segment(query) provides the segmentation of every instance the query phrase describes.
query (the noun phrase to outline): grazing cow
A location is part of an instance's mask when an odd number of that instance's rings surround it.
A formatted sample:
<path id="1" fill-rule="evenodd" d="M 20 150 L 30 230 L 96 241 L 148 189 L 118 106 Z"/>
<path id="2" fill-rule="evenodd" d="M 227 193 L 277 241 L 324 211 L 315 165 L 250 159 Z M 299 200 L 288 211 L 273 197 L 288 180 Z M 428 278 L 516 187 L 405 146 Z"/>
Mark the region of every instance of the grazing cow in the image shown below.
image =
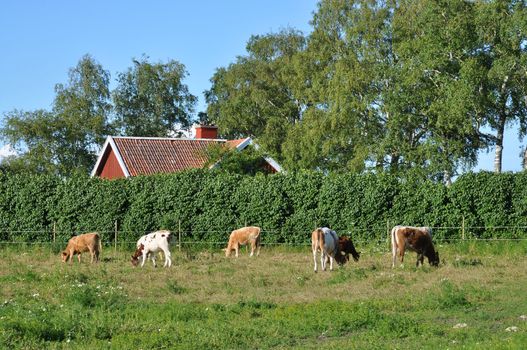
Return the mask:
<path id="1" fill-rule="evenodd" d="M 358 261 L 360 257 L 360 253 L 358 252 L 357 252 L 351 239 L 345 236 L 341 236 L 340 238 L 339 236 L 339 249 L 341 253 L 346 259 L 346 261 L 349 261 L 349 254 L 351 254 L 354 260 L 354 261 Z"/>
<path id="2" fill-rule="evenodd" d="M 321 265 L 323 270 L 326 270 L 326 265 L 327 259 L 329 256 L 330 266 L 330 270 L 333 270 L 333 260 L 336 260 L 338 264 L 343 265 L 346 261 L 346 257 L 341 252 L 339 246 L 339 239 L 336 232 L 326 227 L 315 229 L 312 233 L 312 249 L 314 264 L 314 271 L 317 272 L 317 252 L 321 251 Z"/>
<path id="3" fill-rule="evenodd" d="M 164 267 L 171 267 L 171 254 L 169 250 L 169 244 L 171 237 L 171 232 L 167 230 L 161 230 L 159 231 L 153 232 L 143 236 L 137 241 L 137 249 L 133 255 L 131 261 L 133 266 L 137 266 L 139 263 L 139 257 L 142 257 L 141 267 L 143 267 L 149 255 L 155 267 L 157 267 L 156 260 L 156 252 L 163 251 L 165 259 Z"/>
<path id="4" fill-rule="evenodd" d="M 81 253 L 89 251 L 91 255 L 91 263 L 95 261 L 99 262 L 99 255 L 102 249 L 102 245 L 99 234 L 95 232 L 91 233 L 88 233 L 75 236 L 69 239 L 67 246 L 62 253 L 62 261 L 65 262 L 69 259 L 69 262 L 72 263 L 72 259 L 75 254 L 77 254 L 79 263 L 81 262 Z"/>
<path id="5" fill-rule="evenodd" d="M 401 263 L 403 263 L 405 249 L 408 249 L 417 253 L 417 259 L 416 266 L 423 265 L 424 256 L 427 256 L 430 266 L 438 266 L 439 262 L 439 254 L 434 248 L 434 246 L 432 242 L 431 229 L 427 227 L 395 226 L 391 232 L 392 256 L 392 269 L 395 265 L 397 253 L 399 253 Z"/>
<path id="6" fill-rule="evenodd" d="M 226 257 L 230 256 L 232 250 L 235 250 L 235 257 L 238 257 L 239 253 L 239 249 L 240 245 L 245 245 L 249 243 L 251 244 L 251 251 L 250 256 L 252 257 L 256 249 L 256 256 L 258 256 L 260 251 L 260 235 L 261 231 L 260 227 L 251 226 L 249 227 L 244 227 L 233 231 L 230 235 L 227 248 L 225 250 L 224 248 Z"/>

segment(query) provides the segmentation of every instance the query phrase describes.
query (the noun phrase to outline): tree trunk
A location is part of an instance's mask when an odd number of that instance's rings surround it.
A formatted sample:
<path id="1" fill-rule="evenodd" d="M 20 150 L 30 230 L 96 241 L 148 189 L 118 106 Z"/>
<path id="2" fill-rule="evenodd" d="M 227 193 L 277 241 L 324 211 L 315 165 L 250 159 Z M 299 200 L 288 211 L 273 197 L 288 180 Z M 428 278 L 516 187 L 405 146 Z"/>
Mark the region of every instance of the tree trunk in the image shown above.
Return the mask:
<path id="1" fill-rule="evenodd" d="M 527 146 L 526 146 L 523 153 L 522 166 L 522 167 L 524 171 L 527 170 Z"/>
<path id="2" fill-rule="evenodd" d="M 450 172 L 446 170 L 443 173 L 443 180 L 446 186 L 449 187 L 452 185 L 452 177 Z"/>
<path id="3" fill-rule="evenodd" d="M 505 124 L 506 119 L 505 114 L 501 115 L 499 120 L 497 129 L 496 142 L 496 146 L 494 162 L 494 172 L 497 173 L 501 173 L 502 167 L 502 162 L 503 144 Z"/>

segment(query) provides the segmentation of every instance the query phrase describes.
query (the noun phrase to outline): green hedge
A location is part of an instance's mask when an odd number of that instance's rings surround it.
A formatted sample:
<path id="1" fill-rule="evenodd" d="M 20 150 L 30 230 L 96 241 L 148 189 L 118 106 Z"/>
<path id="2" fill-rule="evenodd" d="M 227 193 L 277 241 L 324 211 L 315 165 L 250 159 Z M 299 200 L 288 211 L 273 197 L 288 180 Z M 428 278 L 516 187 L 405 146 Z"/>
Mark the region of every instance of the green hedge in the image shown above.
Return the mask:
<path id="1" fill-rule="evenodd" d="M 389 175 L 322 174 L 313 172 L 302 172 L 286 174 L 246 176 L 201 170 L 195 170 L 175 174 L 132 178 L 111 181 L 79 176 L 65 179 L 49 176 L 0 174 L 0 241 L 50 241 L 55 230 L 57 240 L 64 241 L 73 234 L 90 231 L 101 231 L 106 241 L 112 241 L 116 223 L 121 241 L 135 241 L 141 234 L 163 228 L 183 232 L 186 241 L 225 242 L 231 229 L 247 225 L 258 225 L 264 229 L 263 242 L 306 243 L 309 239 L 309 234 L 315 226 L 329 226 L 344 234 L 349 234 L 358 239 L 387 239 L 387 229 L 396 224 L 437 226 L 434 236 L 445 239 L 460 238 L 462 221 L 466 227 L 466 237 L 489 238 L 525 238 L 524 229 L 499 229 L 504 226 L 527 227 L 527 173 L 494 174 L 489 172 L 469 173 L 458 178 L 450 188 L 431 182 L 401 180 Z"/>

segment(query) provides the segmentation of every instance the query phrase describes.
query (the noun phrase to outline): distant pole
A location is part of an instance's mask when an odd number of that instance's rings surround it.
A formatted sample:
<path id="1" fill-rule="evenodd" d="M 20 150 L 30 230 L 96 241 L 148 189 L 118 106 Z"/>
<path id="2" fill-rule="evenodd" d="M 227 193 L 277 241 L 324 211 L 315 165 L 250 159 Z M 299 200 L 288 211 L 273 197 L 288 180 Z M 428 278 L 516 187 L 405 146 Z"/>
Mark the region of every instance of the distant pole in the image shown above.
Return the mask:
<path id="1" fill-rule="evenodd" d="M 391 240 L 390 223 L 388 218 L 386 221 L 387 236 L 388 238 L 388 243 L 391 244 Z"/>
<path id="2" fill-rule="evenodd" d="M 118 231 L 118 224 L 117 220 L 115 220 L 114 227 L 114 251 L 115 255 L 117 251 L 117 247 Z"/>
<path id="3" fill-rule="evenodd" d="M 465 218 L 466 217 L 462 216 L 462 240 L 465 240 Z"/>
<path id="4" fill-rule="evenodd" d="M 54 221 L 53 226 L 53 243 L 56 243 L 56 224 Z"/>
<path id="5" fill-rule="evenodd" d="M 181 240 L 182 236 L 181 229 L 181 222 L 182 221 L 178 220 L 178 243 L 180 253 L 181 251 Z"/>

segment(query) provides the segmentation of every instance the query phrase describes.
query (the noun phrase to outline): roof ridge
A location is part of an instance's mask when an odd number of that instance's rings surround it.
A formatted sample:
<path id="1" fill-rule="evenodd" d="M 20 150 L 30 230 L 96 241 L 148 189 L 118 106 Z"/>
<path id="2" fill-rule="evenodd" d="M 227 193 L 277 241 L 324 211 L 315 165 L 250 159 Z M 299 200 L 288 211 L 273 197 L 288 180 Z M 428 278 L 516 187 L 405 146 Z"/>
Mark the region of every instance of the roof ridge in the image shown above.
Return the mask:
<path id="1" fill-rule="evenodd" d="M 149 140 L 168 140 L 172 141 L 176 140 L 193 141 L 216 141 L 214 142 L 223 141 L 230 141 L 226 139 L 218 139 L 198 138 L 200 139 L 194 138 L 186 138 L 164 137 L 154 137 L 134 136 L 107 136 L 114 139 L 128 139 Z"/>

